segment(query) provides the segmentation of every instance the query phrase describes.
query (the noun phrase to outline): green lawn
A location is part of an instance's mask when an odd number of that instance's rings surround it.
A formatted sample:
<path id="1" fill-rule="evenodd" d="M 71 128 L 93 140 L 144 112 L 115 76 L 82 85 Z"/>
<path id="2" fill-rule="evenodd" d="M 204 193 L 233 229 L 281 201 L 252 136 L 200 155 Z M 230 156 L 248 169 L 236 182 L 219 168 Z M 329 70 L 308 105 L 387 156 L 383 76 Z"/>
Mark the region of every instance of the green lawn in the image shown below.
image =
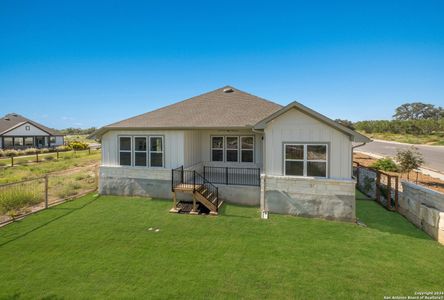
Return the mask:
<path id="1" fill-rule="evenodd" d="M 416 291 L 444 291 L 444 248 L 397 214 L 386 211 L 376 203 L 358 199 L 358 216 L 369 227 L 360 227 L 354 224 L 278 215 L 271 215 L 270 220 L 260 220 L 258 209 L 224 204 L 220 217 L 168 214 L 171 201 L 106 196 L 97 198 L 88 196 L 42 212 L 0 229 L 0 298 L 37 298 L 54 299 L 63 298 L 249 298 L 253 299 L 272 298 L 329 298 L 370 298 L 383 299 L 384 295 L 411 295 Z M 160 228 L 160 232 L 148 231 L 149 227 Z"/>

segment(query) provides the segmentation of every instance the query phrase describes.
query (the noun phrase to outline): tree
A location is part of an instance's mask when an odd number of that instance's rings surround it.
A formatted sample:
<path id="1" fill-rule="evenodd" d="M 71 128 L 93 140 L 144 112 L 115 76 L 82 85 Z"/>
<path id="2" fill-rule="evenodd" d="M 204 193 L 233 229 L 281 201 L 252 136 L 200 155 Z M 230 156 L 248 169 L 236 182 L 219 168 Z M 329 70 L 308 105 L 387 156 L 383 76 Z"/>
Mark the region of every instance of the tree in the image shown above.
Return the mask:
<path id="1" fill-rule="evenodd" d="M 351 121 L 343 119 L 335 119 L 335 123 L 336 122 L 344 126 L 349 128 L 350 129 L 355 130 L 354 123 Z"/>
<path id="2" fill-rule="evenodd" d="M 419 102 L 412 103 L 407 103 L 400 106 L 396 108 L 393 118 L 397 120 L 410 120 L 431 119 L 438 119 L 444 116 L 444 109 L 441 107 L 436 107 L 431 104 L 427 104 Z"/>
<path id="3" fill-rule="evenodd" d="M 407 179 L 409 179 L 409 173 L 413 170 L 415 170 L 419 168 L 424 162 L 424 160 L 422 154 L 418 152 L 416 147 L 412 146 L 410 149 L 402 150 L 398 150 L 397 152 L 396 159 L 399 165 L 400 169 L 401 172 L 406 173 L 407 173 Z"/>

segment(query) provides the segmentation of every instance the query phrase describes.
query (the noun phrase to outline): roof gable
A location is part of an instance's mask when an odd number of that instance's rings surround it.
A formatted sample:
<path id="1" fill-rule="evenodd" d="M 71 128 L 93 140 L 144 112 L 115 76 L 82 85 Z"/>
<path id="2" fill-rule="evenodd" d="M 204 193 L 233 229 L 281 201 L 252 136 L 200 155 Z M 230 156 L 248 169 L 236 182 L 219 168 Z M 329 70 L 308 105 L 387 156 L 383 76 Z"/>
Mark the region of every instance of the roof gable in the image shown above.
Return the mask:
<path id="1" fill-rule="evenodd" d="M 281 109 L 263 119 L 254 126 L 254 129 L 265 129 L 268 123 L 273 120 L 284 114 L 292 109 L 296 109 L 340 131 L 350 136 L 353 142 L 371 142 L 371 139 L 353 130 L 342 125 L 319 113 L 305 106 L 298 102 L 294 101 Z"/>
<path id="2" fill-rule="evenodd" d="M 229 86 L 228 86 L 170 105 L 161 108 L 141 115 L 105 126 L 106 129 L 112 129 L 129 128 L 133 129 L 142 128 L 160 128 L 164 129 L 183 128 L 239 128 L 252 127 L 260 120 L 282 108 L 282 106 L 278 104 L 244 92 Z"/>
<path id="3" fill-rule="evenodd" d="M 11 113 L 6 115 L 2 118 L 0 118 L 0 135 L 2 135 L 26 123 L 30 123 L 30 124 L 47 133 L 50 135 L 62 135 L 61 133 L 56 130 L 52 129 L 33 121 L 26 118 L 18 114 L 14 113 Z"/>

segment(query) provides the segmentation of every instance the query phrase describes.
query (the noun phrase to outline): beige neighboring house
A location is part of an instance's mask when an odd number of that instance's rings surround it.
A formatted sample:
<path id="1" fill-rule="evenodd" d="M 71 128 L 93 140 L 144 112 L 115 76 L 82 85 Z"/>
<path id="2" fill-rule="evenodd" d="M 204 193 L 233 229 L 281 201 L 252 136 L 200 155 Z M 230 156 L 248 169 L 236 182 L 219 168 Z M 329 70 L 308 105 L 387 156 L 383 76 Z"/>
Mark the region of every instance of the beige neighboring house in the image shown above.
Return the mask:
<path id="1" fill-rule="evenodd" d="M 15 113 L 10 113 L 1 118 L 0 119 L 0 149 L 14 149 L 37 148 L 47 148 L 59 146 L 64 144 L 64 135 L 57 131 L 40 124 Z"/>
<path id="2" fill-rule="evenodd" d="M 223 201 L 240 204 L 261 206 L 264 216 L 269 212 L 355 221 L 355 183 L 352 177 L 352 142 L 369 142 L 369 138 L 341 125 L 297 102 L 283 106 L 228 86 L 216 90 L 143 114 L 101 128 L 95 134 L 102 142 L 102 162 L 100 168 L 100 194 L 138 195 L 156 198 L 174 199 L 172 211 L 191 210 L 191 214 L 206 210 L 216 215 Z"/>

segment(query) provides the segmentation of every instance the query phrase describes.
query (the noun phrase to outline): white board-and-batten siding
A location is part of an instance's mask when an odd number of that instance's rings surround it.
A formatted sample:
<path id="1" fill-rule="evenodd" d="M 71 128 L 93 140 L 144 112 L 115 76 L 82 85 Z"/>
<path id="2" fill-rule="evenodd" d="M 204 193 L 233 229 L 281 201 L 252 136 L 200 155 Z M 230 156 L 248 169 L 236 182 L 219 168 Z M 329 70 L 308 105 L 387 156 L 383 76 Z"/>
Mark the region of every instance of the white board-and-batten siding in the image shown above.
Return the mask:
<path id="1" fill-rule="evenodd" d="M 145 130 L 137 131 L 113 130 L 105 133 L 102 137 L 102 166 L 119 166 L 119 137 L 122 136 L 164 136 L 164 167 L 169 169 L 178 167 L 184 164 L 184 153 L 183 149 L 184 141 L 184 132 L 177 130 Z"/>
<path id="2" fill-rule="evenodd" d="M 334 128 L 296 109 L 292 109 L 268 123 L 265 129 L 265 173 L 268 175 L 274 175 L 279 176 L 284 175 L 284 170 L 283 166 L 284 162 L 284 152 L 283 143 L 324 143 L 328 144 L 328 160 L 329 178 L 340 179 L 350 179 L 352 166 L 352 145 L 349 136 Z"/>
<path id="3" fill-rule="evenodd" d="M 164 154 L 165 168 L 169 169 L 178 167 L 183 165 L 186 168 L 202 163 L 210 163 L 215 165 L 219 165 L 239 167 L 254 167 L 262 165 L 262 135 L 252 133 L 251 130 L 150 130 L 130 131 L 120 130 L 110 130 L 102 136 L 102 166 L 119 166 L 119 142 L 118 140 L 120 136 L 164 136 Z M 254 151 L 255 159 L 255 163 L 235 163 L 217 162 L 211 163 L 211 136 L 254 136 L 255 140 L 255 147 Z"/>

